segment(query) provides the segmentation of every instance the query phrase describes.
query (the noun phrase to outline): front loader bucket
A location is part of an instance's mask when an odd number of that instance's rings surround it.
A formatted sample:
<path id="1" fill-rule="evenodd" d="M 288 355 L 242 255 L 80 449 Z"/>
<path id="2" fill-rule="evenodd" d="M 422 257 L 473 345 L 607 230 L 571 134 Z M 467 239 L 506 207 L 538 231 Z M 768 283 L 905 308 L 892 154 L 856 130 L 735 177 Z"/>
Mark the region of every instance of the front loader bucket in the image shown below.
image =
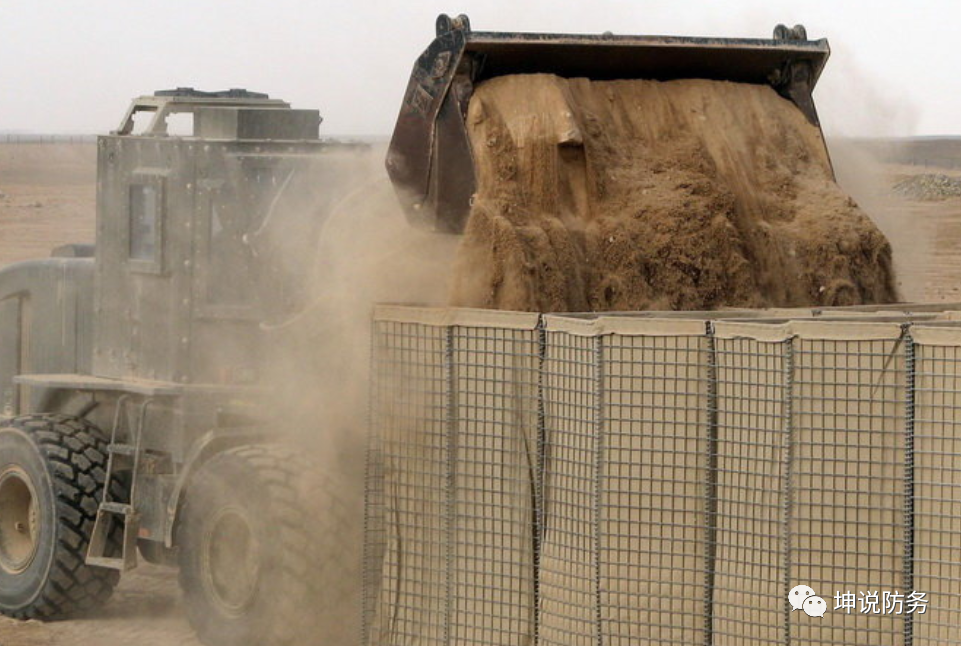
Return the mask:
<path id="1" fill-rule="evenodd" d="M 692 78 L 769 85 L 796 104 L 813 124 L 819 124 L 811 94 L 830 53 L 827 40 L 808 41 L 803 27 L 777 27 L 772 40 L 679 37 L 472 32 L 466 15 L 452 18 L 442 14 L 437 21 L 437 36 L 415 64 L 388 151 L 387 169 L 411 223 L 443 232 L 462 233 L 476 186 L 465 115 L 475 84 L 494 77 L 513 74 L 549 73 L 568 78 L 584 77 L 596 80 L 634 79 L 669 80 Z"/>

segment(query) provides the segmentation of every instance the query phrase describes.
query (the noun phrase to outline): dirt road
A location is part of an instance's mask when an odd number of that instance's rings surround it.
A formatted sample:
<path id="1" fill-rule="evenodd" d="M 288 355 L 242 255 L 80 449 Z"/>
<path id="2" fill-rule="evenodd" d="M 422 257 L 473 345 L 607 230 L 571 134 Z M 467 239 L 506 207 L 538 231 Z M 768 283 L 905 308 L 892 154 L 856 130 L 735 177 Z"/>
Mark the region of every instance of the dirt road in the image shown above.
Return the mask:
<path id="1" fill-rule="evenodd" d="M 91 145 L 0 145 L 0 265 L 26 259 L 48 256 L 51 247 L 70 242 L 92 242 L 95 228 L 95 147 Z M 935 202 L 913 202 L 892 195 L 890 186 L 905 174 L 933 171 L 914 167 L 882 167 L 854 151 L 831 148 L 841 185 L 860 202 L 891 240 L 903 299 L 919 301 L 961 301 L 961 197 Z M 0 646 L 198 646 L 182 613 L 175 572 L 151 566 L 144 566 L 125 577 L 109 604 L 96 614 L 54 623 L 20 622 L 0 618 Z"/>

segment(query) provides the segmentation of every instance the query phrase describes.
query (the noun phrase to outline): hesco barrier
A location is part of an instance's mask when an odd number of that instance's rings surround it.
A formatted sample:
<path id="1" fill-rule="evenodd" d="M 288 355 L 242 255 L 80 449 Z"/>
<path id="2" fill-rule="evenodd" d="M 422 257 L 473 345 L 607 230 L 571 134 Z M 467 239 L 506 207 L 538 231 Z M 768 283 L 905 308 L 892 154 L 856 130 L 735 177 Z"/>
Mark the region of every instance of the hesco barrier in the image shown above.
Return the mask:
<path id="1" fill-rule="evenodd" d="M 365 575 L 364 642 L 369 646 L 452 644 L 582 646 L 644 644 L 837 644 L 862 645 L 961 644 L 961 324 L 951 312 L 909 315 L 865 312 L 737 312 L 667 317 L 641 314 L 588 317 L 382 307 L 374 319 Z M 883 593 L 926 593 L 924 608 L 835 609 L 837 595 Z M 809 585 L 828 605 L 823 618 L 792 610 L 787 593 L 797 584 Z"/>

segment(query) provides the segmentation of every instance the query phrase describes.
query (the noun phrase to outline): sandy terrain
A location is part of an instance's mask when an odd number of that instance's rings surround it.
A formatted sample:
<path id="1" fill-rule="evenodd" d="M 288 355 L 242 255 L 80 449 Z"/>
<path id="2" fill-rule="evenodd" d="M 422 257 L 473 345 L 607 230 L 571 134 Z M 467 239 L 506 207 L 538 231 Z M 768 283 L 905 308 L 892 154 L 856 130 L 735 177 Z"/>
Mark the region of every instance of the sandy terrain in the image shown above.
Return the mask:
<path id="1" fill-rule="evenodd" d="M 49 144 L 0 144 L 0 265 L 18 261 L 49 256 L 51 248 L 66 243 L 93 242 L 95 225 L 96 165 L 96 147 L 90 144 L 63 145 Z"/>
<path id="2" fill-rule="evenodd" d="M 100 612 L 67 621 L 46 623 L 34 622 L 20 622 L 0 617 L 0 643 L 4 646 L 128 646 L 132 644 L 139 646 L 200 646 L 184 617 L 180 596 L 176 583 L 176 572 L 170 569 L 144 565 L 125 576 L 110 602 Z"/>
<path id="3" fill-rule="evenodd" d="M 51 248 L 63 243 L 91 241 L 94 229 L 95 175 L 95 148 L 91 145 L 0 145 L 0 264 L 47 256 Z M 931 167 L 881 166 L 860 151 L 839 145 L 831 147 L 834 162 L 841 184 L 858 200 L 892 242 L 896 269 L 903 299 L 921 301 L 961 301 L 961 198 L 937 202 L 915 203 L 893 196 L 889 188 L 899 177 L 916 172 L 935 172 Z M 96 615 L 48 624 L 33 622 L 22 623 L 0 618 L 0 645 L 5 646 L 118 646 L 136 643 L 141 646 L 189 646 L 197 644 L 183 616 L 175 572 L 151 566 L 144 566 L 125 577 L 111 602 Z M 961 169 L 942 171 L 961 176 Z"/>

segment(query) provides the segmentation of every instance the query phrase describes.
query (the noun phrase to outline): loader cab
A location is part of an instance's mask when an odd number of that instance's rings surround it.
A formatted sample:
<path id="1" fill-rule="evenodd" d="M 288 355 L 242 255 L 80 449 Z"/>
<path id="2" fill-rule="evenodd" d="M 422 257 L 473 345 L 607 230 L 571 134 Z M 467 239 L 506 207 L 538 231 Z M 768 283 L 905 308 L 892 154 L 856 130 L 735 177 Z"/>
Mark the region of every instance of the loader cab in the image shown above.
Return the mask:
<path id="1" fill-rule="evenodd" d="M 98 140 L 98 197 L 95 296 L 96 327 L 93 345 L 93 372 L 96 377 L 172 382 L 229 384 L 255 381 L 261 352 L 260 325 L 270 313 L 294 307 L 298 295 L 297 273 L 285 267 L 282 243 L 309 245 L 316 235 L 319 221 L 336 188 L 327 176 L 339 169 L 334 153 L 346 146 L 318 139 L 319 111 L 292 109 L 288 103 L 243 90 L 210 93 L 183 88 L 134 99 L 116 131 Z"/>

